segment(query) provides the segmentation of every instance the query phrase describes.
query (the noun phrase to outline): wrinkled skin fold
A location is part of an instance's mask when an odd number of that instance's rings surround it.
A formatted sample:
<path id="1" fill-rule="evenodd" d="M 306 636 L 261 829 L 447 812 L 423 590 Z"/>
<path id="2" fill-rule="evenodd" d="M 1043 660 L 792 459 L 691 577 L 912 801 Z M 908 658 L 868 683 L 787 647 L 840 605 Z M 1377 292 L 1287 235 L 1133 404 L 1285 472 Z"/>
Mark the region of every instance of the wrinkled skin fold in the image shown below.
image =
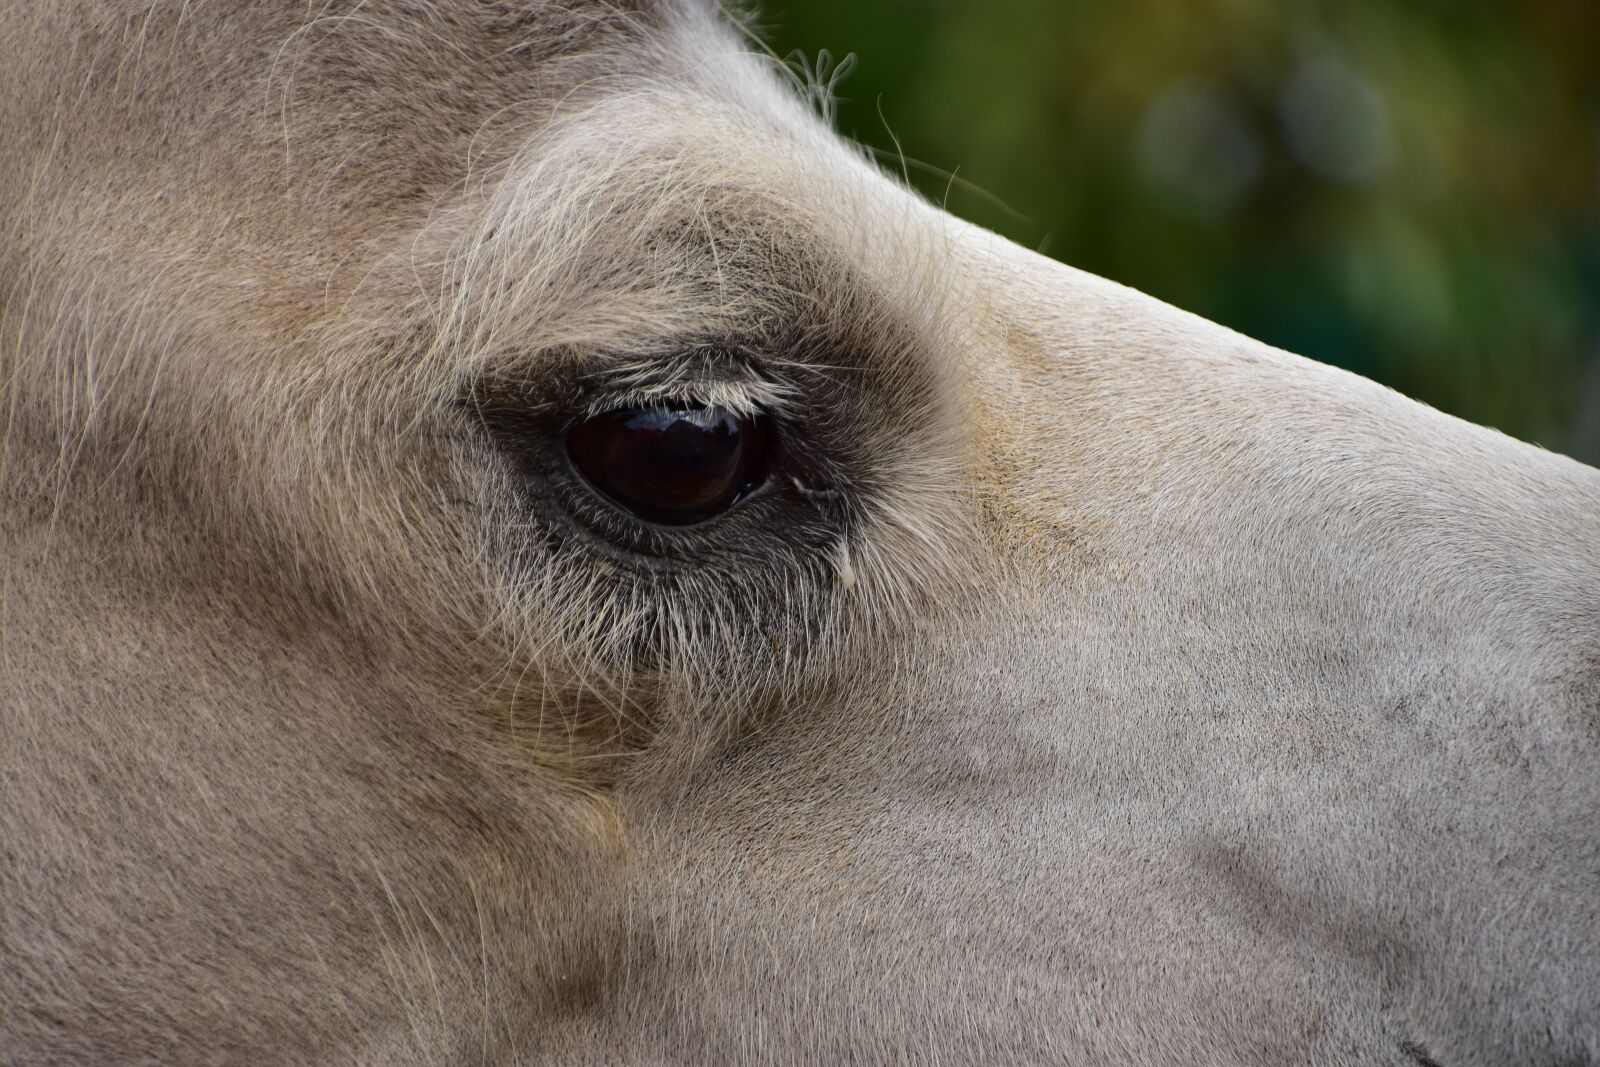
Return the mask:
<path id="1" fill-rule="evenodd" d="M 923 204 L 832 134 L 726 18 L 700 2 L 70 3 L 0 10 L 0 486 L 0 1058 L 9 1063 L 829 1063 L 1581 1065 L 1600 1058 L 1600 474 L 1031 254 Z M 555 443 L 584 414 L 644 402 L 711 403 L 769 414 L 784 435 L 770 483 L 711 522 L 675 531 L 638 524 L 576 481 Z"/>

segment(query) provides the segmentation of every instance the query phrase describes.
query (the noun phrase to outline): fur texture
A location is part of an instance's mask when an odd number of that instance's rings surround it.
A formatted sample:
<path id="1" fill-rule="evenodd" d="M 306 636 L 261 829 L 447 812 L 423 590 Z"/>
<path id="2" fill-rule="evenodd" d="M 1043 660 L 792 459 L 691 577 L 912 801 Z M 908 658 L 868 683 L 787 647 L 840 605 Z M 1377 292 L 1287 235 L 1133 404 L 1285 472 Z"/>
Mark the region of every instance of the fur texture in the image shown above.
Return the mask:
<path id="1" fill-rule="evenodd" d="M 845 145 L 708 4 L 671 0 L 329 0 L 328 4 L 64 1 L 0 8 L 0 462 L 0 1060 L 9 1063 L 1073 1063 L 1585 1064 L 1600 1051 L 1600 475 L 1006 245 L 918 201 Z M 783 477 L 712 524 L 676 534 L 635 524 L 578 485 L 558 456 L 563 426 L 641 400 L 768 412 L 783 428 Z"/>

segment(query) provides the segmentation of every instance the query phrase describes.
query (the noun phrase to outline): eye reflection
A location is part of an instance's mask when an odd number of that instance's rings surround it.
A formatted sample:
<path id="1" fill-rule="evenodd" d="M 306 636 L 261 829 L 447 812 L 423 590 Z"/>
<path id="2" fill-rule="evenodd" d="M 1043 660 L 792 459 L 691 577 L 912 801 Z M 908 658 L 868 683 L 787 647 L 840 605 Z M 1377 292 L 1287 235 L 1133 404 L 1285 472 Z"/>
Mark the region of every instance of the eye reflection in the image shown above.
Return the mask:
<path id="1" fill-rule="evenodd" d="M 574 469 L 592 489 L 618 507 L 645 521 L 670 526 L 695 525 L 722 514 L 765 481 L 771 450 L 771 431 L 766 418 L 740 415 L 719 406 L 690 406 L 675 408 L 647 407 L 622 408 L 597 415 L 571 428 L 565 444 Z"/>

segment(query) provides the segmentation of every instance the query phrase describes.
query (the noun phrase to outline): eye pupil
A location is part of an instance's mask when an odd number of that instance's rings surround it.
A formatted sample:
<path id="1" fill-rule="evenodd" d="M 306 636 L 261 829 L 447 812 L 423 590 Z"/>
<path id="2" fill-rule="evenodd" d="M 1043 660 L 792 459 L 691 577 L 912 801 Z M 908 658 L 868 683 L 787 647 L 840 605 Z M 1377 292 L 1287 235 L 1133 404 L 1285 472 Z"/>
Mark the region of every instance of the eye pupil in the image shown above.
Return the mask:
<path id="1" fill-rule="evenodd" d="M 644 520 L 665 525 L 691 525 L 709 520 L 727 510 L 765 481 L 770 435 L 765 419 L 736 414 L 720 406 L 674 408 L 637 407 L 613 410 L 588 419 L 568 431 L 566 446 L 574 468 L 591 488 L 618 506 Z"/>

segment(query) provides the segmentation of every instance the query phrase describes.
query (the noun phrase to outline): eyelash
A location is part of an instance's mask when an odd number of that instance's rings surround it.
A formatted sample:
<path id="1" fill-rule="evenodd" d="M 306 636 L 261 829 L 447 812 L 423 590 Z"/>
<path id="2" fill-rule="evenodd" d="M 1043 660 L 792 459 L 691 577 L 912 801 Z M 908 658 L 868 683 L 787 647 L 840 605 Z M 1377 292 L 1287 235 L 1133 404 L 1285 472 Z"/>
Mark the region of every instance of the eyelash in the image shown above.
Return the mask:
<path id="1" fill-rule="evenodd" d="M 598 385 L 582 385 L 576 398 L 574 422 L 593 417 L 614 409 L 628 407 L 664 407 L 720 406 L 740 415 L 767 414 L 781 417 L 795 406 L 796 390 L 782 383 L 755 377 L 709 377 L 686 380 L 681 379 L 651 383 L 617 381 L 621 375 L 612 374 Z"/>

